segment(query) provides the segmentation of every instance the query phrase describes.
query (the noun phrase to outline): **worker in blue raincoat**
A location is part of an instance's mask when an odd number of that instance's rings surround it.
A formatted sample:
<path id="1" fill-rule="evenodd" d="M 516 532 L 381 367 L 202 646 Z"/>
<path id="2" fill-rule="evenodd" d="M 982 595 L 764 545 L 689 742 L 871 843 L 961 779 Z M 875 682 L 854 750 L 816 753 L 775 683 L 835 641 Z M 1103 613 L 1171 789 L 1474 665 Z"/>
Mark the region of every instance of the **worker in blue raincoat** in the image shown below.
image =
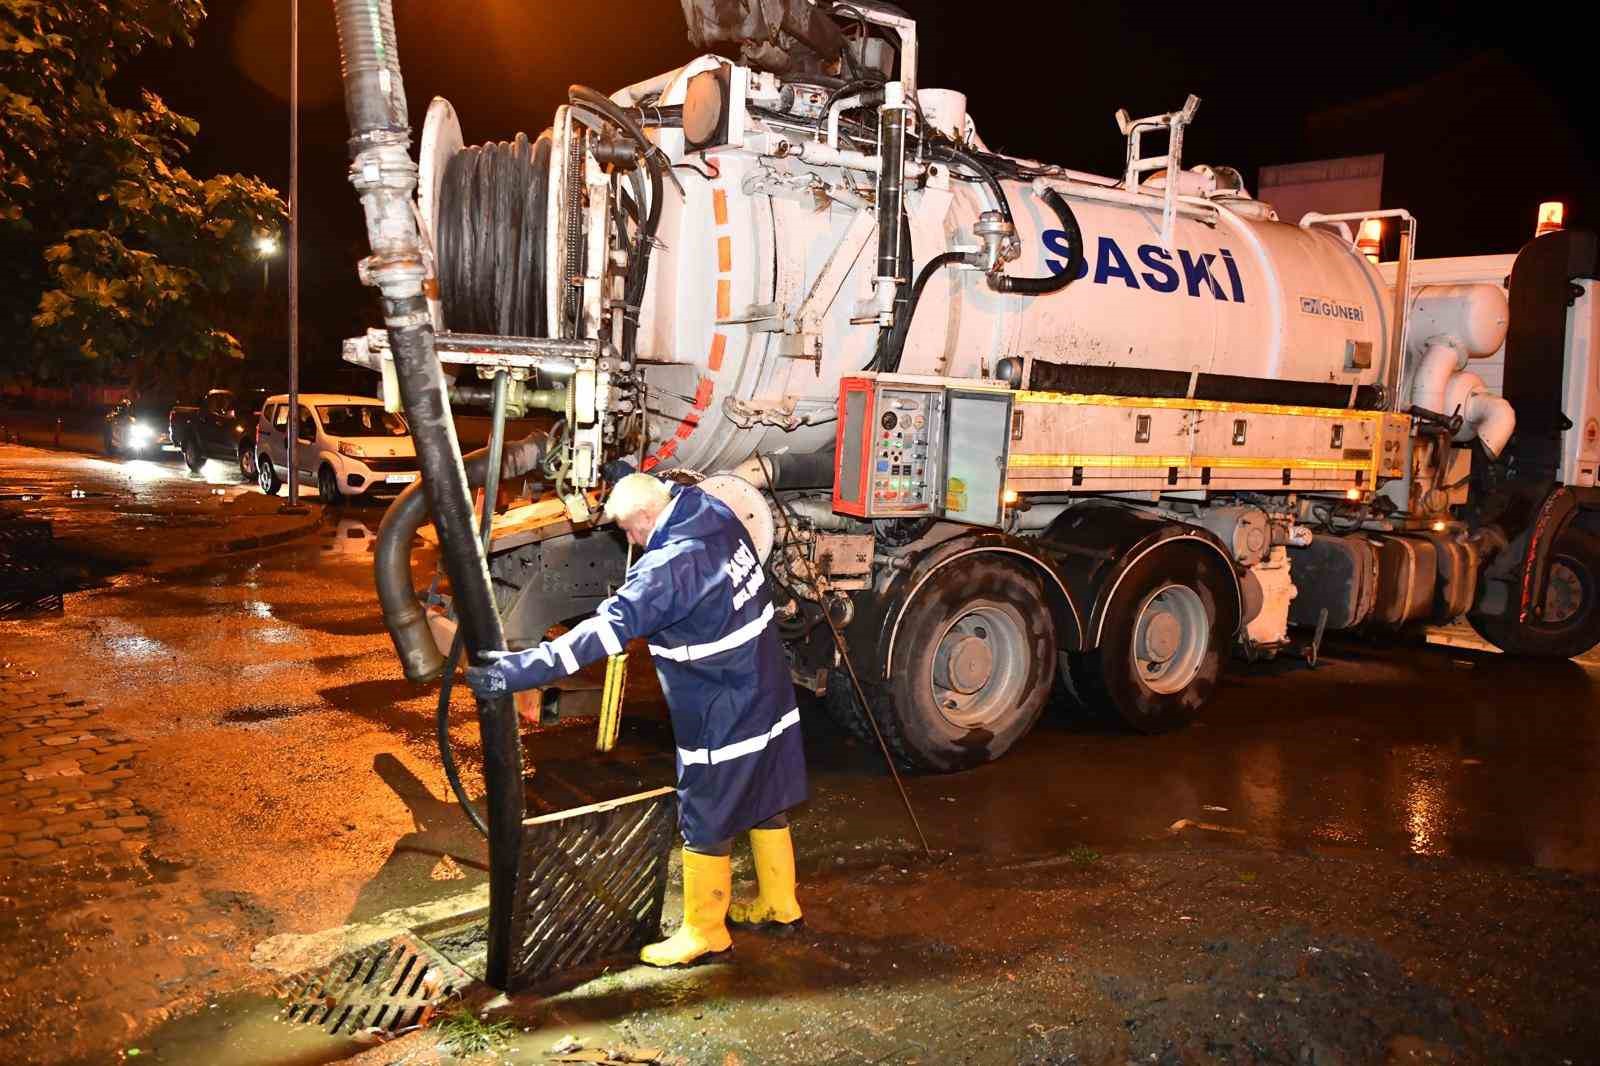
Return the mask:
<path id="1" fill-rule="evenodd" d="M 786 812 L 806 798 L 807 788 L 798 709 L 787 662 L 773 624 L 774 610 L 762 567 L 746 529 L 726 505 L 695 487 L 671 486 L 647 474 L 630 474 L 616 483 L 604 510 L 642 551 L 623 584 L 592 616 L 558 638 L 521 652 L 495 653 L 466 672 L 469 685 L 482 696 L 546 685 L 606 656 L 619 654 L 632 638 L 646 638 L 669 709 L 677 751 L 677 785 L 683 839 L 684 921 L 673 937 L 642 949 L 641 960 L 655 966 L 681 965 L 732 947 L 727 924 L 793 928 L 802 920 L 796 896 L 794 854 Z M 757 899 L 730 905 L 732 838 L 749 830 L 758 879 Z"/>

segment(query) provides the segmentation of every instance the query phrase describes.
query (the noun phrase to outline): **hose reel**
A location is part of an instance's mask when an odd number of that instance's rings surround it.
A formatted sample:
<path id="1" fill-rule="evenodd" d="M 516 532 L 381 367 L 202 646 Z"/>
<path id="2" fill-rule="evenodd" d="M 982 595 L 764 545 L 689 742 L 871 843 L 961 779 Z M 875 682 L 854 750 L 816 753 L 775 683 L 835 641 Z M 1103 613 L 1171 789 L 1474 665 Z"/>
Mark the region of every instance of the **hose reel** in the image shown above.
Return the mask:
<path id="1" fill-rule="evenodd" d="M 546 300 L 548 201 L 552 135 L 547 131 L 532 141 L 520 132 L 512 141 L 462 147 L 445 160 L 432 207 L 436 268 L 444 324 L 451 332 L 530 337 L 549 336 Z"/>

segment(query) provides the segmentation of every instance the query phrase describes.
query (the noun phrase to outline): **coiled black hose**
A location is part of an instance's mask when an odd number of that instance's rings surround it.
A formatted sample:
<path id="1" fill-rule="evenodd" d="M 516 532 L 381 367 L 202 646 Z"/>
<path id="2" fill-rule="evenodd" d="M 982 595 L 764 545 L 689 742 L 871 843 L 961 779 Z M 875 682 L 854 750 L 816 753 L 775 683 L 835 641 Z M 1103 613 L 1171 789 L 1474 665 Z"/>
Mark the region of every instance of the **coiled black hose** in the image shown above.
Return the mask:
<path id="1" fill-rule="evenodd" d="M 446 163 L 436 210 L 436 258 L 445 323 L 453 331 L 532 337 L 548 335 L 546 242 L 551 142 L 548 131 L 532 142 L 520 132 L 513 141 L 465 147 Z"/>

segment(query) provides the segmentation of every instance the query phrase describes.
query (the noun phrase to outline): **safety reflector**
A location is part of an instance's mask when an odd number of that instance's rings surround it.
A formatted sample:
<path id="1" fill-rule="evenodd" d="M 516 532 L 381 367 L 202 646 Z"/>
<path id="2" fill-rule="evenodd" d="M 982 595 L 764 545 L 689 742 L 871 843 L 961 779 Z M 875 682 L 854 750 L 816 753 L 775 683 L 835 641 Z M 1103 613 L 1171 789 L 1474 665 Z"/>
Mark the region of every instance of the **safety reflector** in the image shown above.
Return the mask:
<path id="1" fill-rule="evenodd" d="M 528 988 L 588 963 L 636 953 L 639 948 L 659 937 L 670 852 L 677 838 L 677 798 L 672 787 L 650 791 L 525 820 L 511 928 L 513 952 L 509 982 L 512 990 Z"/>

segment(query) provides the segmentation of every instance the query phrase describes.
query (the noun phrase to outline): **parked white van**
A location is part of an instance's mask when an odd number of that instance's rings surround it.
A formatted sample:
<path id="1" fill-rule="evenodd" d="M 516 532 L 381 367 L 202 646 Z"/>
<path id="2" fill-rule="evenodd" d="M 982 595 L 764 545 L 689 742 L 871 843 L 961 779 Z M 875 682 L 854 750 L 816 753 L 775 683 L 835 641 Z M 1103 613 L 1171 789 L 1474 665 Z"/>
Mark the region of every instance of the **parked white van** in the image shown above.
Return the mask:
<path id="1" fill-rule="evenodd" d="M 300 394 L 295 455 L 302 485 L 315 485 L 322 501 L 333 505 L 351 497 L 393 495 L 419 477 L 415 446 L 403 415 L 387 412 L 380 401 L 367 397 L 326 394 Z M 257 479 L 262 492 L 274 496 L 287 477 L 289 407 L 287 395 L 270 396 L 261 409 L 256 428 Z"/>

